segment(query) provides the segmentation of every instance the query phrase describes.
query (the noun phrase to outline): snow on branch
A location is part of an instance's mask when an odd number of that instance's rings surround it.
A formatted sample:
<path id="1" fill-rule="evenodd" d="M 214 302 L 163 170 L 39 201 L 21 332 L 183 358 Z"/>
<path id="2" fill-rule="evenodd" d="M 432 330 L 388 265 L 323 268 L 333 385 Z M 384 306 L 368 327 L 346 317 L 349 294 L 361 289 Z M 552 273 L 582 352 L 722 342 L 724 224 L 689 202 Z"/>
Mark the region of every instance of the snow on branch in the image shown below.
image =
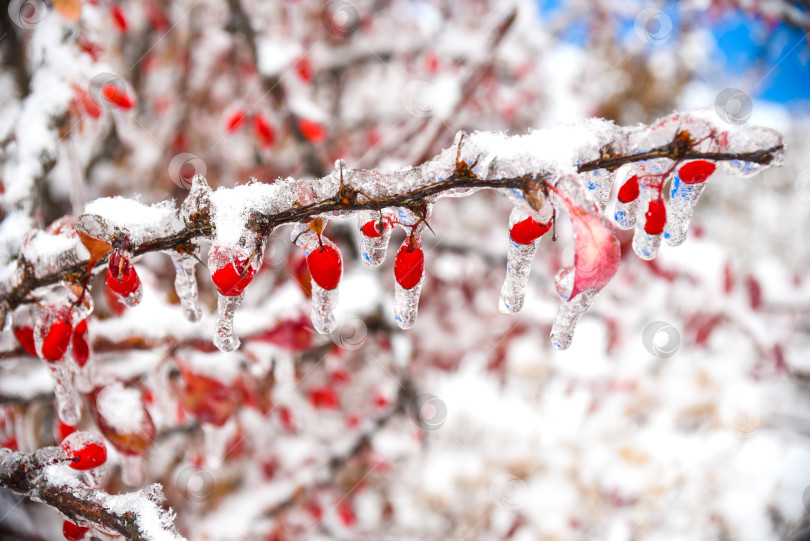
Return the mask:
<path id="1" fill-rule="evenodd" d="M 28 234 L 19 258 L 0 272 L 3 314 L 43 296 L 41 288 L 65 282 L 86 288 L 91 274 L 109 261 L 106 284 L 132 305 L 140 301 L 140 284 L 129 258 L 153 251 L 167 251 L 178 269 L 175 285 L 189 320 L 199 319 L 194 271 L 200 238 L 213 241 L 208 264 L 220 297 L 215 344 L 222 350 L 233 350 L 240 345 L 232 330 L 232 318 L 258 268 L 268 235 L 281 224 L 295 224 L 291 239 L 305 250 L 313 284 L 312 321 L 319 333 L 331 331 L 343 261 L 337 248 L 323 233 L 328 219 L 356 216 L 363 261 L 372 267 L 382 262 L 393 227 L 402 227 L 408 236 L 396 255 L 396 320 L 403 329 L 413 325 L 425 271 L 420 235 L 429 225 L 433 203 L 439 198 L 466 196 L 482 189 L 496 189 L 516 205 L 509 219 L 509 261 L 499 307 L 506 313 L 521 309 L 529 270 L 540 238 L 565 209 L 573 223 L 576 245 L 573 265 L 560 270 L 555 281 L 562 304 L 552 331 L 552 343 L 561 350 L 569 346 L 576 321 L 617 271 L 620 246 L 614 228 L 634 229 L 633 249 L 641 259 L 654 259 L 662 240 L 672 245 L 683 243 L 695 203 L 719 161 L 733 176 L 746 177 L 783 161 L 782 135 L 770 129 L 725 124 L 706 113 L 675 113 L 649 126 L 621 127 L 599 119 L 517 135 L 490 132 L 458 133 L 452 146 L 419 166 L 387 171 L 349 169 L 340 159 L 332 173 L 317 179 L 280 179 L 271 184 L 258 182 L 212 191 L 200 175 L 179 209 L 167 202 L 149 206 L 127 198 L 102 198 L 87 205 L 83 215 Z M 612 224 L 604 211 L 617 183 L 621 182 Z M 74 306 L 78 306 L 85 291 L 77 286 Z"/>
<path id="2" fill-rule="evenodd" d="M 60 448 L 44 447 L 31 454 L 16 452 L 0 447 L 0 485 L 16 493 L 41 502 L 58 510 L 75 524 L 91 523 L 103 531 L 113 534 L 119 534 L 132 541 L 179 541 L 183 539 L 176 531 L 173 525 L 174 513 L 163 508 L 165 502 L 160 484 L 152 484 L 134 493 L 111 495 L 103 491 L 90 488 L 73 475 L 64 464 L 64 454 Z"/>

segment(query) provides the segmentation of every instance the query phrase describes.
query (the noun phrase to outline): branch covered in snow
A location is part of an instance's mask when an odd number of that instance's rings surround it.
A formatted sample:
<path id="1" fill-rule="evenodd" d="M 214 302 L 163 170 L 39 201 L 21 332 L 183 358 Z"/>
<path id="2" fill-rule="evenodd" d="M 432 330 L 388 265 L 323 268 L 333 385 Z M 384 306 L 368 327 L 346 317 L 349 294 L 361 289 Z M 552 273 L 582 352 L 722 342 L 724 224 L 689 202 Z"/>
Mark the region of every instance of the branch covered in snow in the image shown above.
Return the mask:
<path id="1" fill-rule="evenodd" d="M 168 203 L 149 206 L 123 198 L 103 198 L 90 203 L 75 224 L 76 235 L 70 224 L 57 223 L 46 232 L 36 231 L 27 235 L 20 258 L 0 273 L 4 314 L 27 301 L 36 289 L 62 282 L 86 285 L 97 260 L 104 263 L 110 253 L 136 256 L 151 251 L 170 251 L 178 268 L 178 291 L 190 320 L 199 318 L 193 270 L 198 239 L 211 239 L 214 245 L 208 269 L 213 273 L 232 264 L 237 270 L 230 294 L 220 289 L 220 314 L 215 344 L 226 351 L 239 346 L 229 326 L 243 291 L 255 272 L 269 234 L 281 224 L 297 224 L 291 238 L 307 252 L 333 250 L 322 234 L 327 219 L 357 216 L 364 261 L 373 267 L 381 262 L 394 225 L 403 228 L 409 235 L 399 252 L 421 253 L 419 236 L 429 222 L 433 202 L 442 197 L 467 196 L 481 189 L 498 189 L 516 204 L 509 222 L 511 240 L 508 270 L 501 299 L 501 311 L 514 312 L 522 307 L 526 278 L 540 237 L 565 209 L 571 217 L 577 246 L 574 265 L 559 272 L 555 283 L 563 302 L 551 340 L 558 348 L 567 348 L 578 318 L 615 273 L 619 262 L 619 244 L 612 225 L 603 214 L 616 184 L 624 177 L 614 220 L 620 228 L 635 229 L 633 248 L 642 259 L 654 259 L 662 238 L 673 246 L 682 243 L 698 196 L 720 161 L 734 176 L 747 177 L 783 160 L 782 136 L 770 129 L 727 125 L 705 113 L 675 114 L 648 126 L 621 127 L 597 118 L 574 125 L 533 131 L 525 135 L 479 132 L 457 134 L 454 145 L 420 166 L 391 171 L 350 170 L 339 160 L 333 173 L 318 179 L 289 179 L 210 190 L 204 178 L 198 176 L 180 210 Z M 314 276 L 313 323 L 319 332 L 330 332 L 342 264 L 337 254 L 337 268 L 323 282 Z M 397 322 L 405 329 L 414 323 L 423 273 L 423 259 L 411 258 L 415 279 L 397 275 Z M 665 205 L 663 187 L 671 187 Z"/>
<path id="2" fill-rule="evenodd" d="M 53 507 L 75 523 L 81 524 L 90 523 L 102 530 L 119 534 L 130 540 L 155 541 L 179 541 L 183 539 L 175 530 L 173 524 L 174 512 L 163 509 L 164 499 L 160 485 L 154 484 L 133 493 L 114 495 L 90 488 L 82 483 L 68 471 L 66 466 L 59 463 L 61 449 L 53 447 L 44 447 L 31 454 L 20 453 L 0 448 L 0 485 L 14 492 Z"/>

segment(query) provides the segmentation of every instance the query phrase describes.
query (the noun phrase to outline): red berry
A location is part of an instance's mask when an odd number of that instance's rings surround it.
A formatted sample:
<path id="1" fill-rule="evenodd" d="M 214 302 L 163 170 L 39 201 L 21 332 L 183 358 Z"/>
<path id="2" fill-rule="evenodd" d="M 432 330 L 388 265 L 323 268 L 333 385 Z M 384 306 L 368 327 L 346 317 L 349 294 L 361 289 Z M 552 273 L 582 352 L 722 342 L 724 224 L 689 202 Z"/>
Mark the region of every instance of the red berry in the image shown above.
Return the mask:
<path id="1" fill-rule="evenodd" d="M 646 219 L 644 228 L 645 232 L 651 235 L 655 235 L 663 233 L 666 223 L 666 209 L 663 199 L 659 198 L 650 202 L 645 217 Z"/>
<path id="2" fill-rule="evenodd" d="M 383 229 L 381 232 L 380 225 L 380 220 L 378 219 L 367 221 L 362 227 L 362 231 L 365 236 L 371 238 L 378 238 L 382 236 L 382 232 L 390 227 L 390 223 L 387 219 L 383 219 L 382 225 Z"/>
<path id="3" fill-rule="evenodd" d="M 312 143 L 320 143 L 326 139 L 326 130 L 319 124 L 313 121 L 301 117 L 298 122 L 299 129 L 304 137 Z"/>
<path id="4" fill-rule="evenodd" d="M 136 291 L 140 286 L 140 280 L 135 269 L 127 255 L 123 254 L 119 251 L 114 251 L 110 257 L 106 274 L 106 283 L 109 288 L 122 297 L 127 297 Z"/>
<path id="5" fill-rule="evenodd" d="M 687 184 L 696 184 L 705 182 L 716 170 L 716 164 L 712 162 L 700 160 L 687 163 L 680 168 L 678 175 L 681 181 Z"/>
<path id="6" fill-rule="evenodd" d="M 246 116 L 245 112 L 241 110 L 237 110 L 231 114 L 228 118 L 226 122 L 226 131 L 229 133 L 233 133 L 240 129 L 244 123 Z"/>
<path id="7" fill-rule="evenodd" d="M 166 15 L 157 4 L 151 2 L 145 6 L 146 16 L 150 24 L 154 29 L 162 32 L 170 29 L 171 23 Z"/>
<path id="8" fill-rule="evenodd" d="M 310 390 L 310 401 L 313 407 L 320 409 L 339 409 L 339 397 L 333 388 L 328 386 L 323 386 Z"/>
<path id="9" fill-rule="evenodd" d="M 279 409 L 279 419 L 282 425 L 286 430 L 291 432 L 295 430 L 295 422 L 293 418 L 292 414 L 289 408 L 285 406 L 281 406 Z"/>
<path id="10" fill-rule="evenodd" d="M 252 258 L 238 257 L 233 261 L 213 272 L 212 279 L 219 293 L 225 296 L 239 296 L 249 284 L 256 273 L 256 268 L 251 264 Z"/>
<path id="11" fill-rule="evenodd" d="M 421 282 L 424 270 L 424 253 L 420 246 L 408 239 L 405 242 L 400 248 L 395 259 L 394 271 L 396 281 L 405 289 L 411 289 Z"/>
<path id="12" fill-rule="evenodd" d="M 62 421 L 56 416 L 55 425 L 55 434 L 57 441 L 61 443 L 65 439 L 76 431 L 76 427 L 67 424 Z"/>
<path id="13" fill-rule="evenodd" d="M 530 244 L 547 232 L 551 227 L 551 221 L 543 224 L 537 222 L 531 216 L 514 224 L 510 231 L 510 237 L 515 243 L 526 245 Z"/>
<path id="14" fill-rule="evenodd" d="M 17 340 L 24 351 L 30 355 L 36 356 L 36 351 L 34 339 L 34 332 L 32 326 L 15 327 L 12 329 Z"/>
<path id="15" fill-rule="evenodd" d="M 133 99 L 129 96 L 125 90 L 120 89 L 114 84 L 107 84 L 102 87 L 103 97 L 109 102 L 123 109 L 130 109 L 133 107 L 134 103 Z"/>
<path id="16" fill-rule="evenodd" d="M 307 265 L 312 279 L 322 288 L 327 290 L 336 289 L 342 275 L 342 261 L 340 253 L 335 247 L 328 245 L 323 245 L 309 253 L 307 257 Z"/>
<path id="17" fill-rule="evenodd" d="M 275 138 L 275 134 L 273 129 L 263 115 L 258 114 L 253 117 L 253 127 L 254 133 L 263 148 L 268 148 L 272 146 Z"/>
<path id="18" fill-rule="evenodd" d="M 79 541 L 84 538 L 89 529 L 88 527 L 81 527 L 69 521 L 65 520 L 63 523 L 62 533 L 66 540 L 71 541 Z"/>
<path id="19" fill-rule="evenodd" d="M 62 359 L 70 344 L 73 331 L 72 325 L 67 321 L 63 319 L 58 319 L 51 324 L 46 333 L 41 348 L 42 357 L 48 361 L 58 361 Z"/>
<path id="20" fill-rule="evenodd" d="M 72 355 L 74 360 L 79 367 L 83 367 L 88 362 L 90 353 L 87 332 L 87 319 L 83 319 L 76 327 L 73 332 L 72 339 Z"/>
<path id="21" fill-rule="evenodd" d="M 123 9 L 120 5 L 116 4 L 112 4 L 110 8 L 110 12 L 115 26 L 117 30 L 121 33 L 126 33 L 128 27 L 128 23 L 126 15 Z"/>
<path id="22" fill-rule="evenodd" d="M 639 184 L 637 175 L 633 175 L 622 185 L 618 193 L 618 200 L 623 203 L 629 203 L 635 200 L 639 195 Z"/>
<path id="23" fill-rule="evenodd" d="M 345 527 L 350 528 L 355 524 L 356 518 L 354 511 L 351 506 L 346 500 L 342 500 L 338 505 L 337 511 L 341 521 Z"/>
<path id="24" fill-rule="evenodd" d="M 313 78 L 313 74 L 311 65 L 307 57 L 303 57 L 296 62 L 295 68 L 298 75 L 301 80 L 307 83 L 311 82 Z"/>
<path id="25" fill-rule="evenodd" d="M 78 470 L 86 470 L 93 469 L 104 464 L 107 459 L 107 449 L 102 438 L 98 435 L 86 432 L 75 432 L 66 437 L 60 445 L 72 462 L 68 465 L 72 468 Z"/>

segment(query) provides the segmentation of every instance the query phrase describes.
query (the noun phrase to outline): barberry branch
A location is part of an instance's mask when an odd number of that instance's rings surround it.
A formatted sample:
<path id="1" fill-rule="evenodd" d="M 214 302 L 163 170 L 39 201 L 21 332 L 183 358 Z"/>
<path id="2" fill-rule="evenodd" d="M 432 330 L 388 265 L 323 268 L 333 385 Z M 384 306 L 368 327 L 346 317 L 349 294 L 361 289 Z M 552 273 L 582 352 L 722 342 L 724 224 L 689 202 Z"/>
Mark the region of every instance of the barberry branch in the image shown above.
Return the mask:
<path id="1" fill-rule="evenodd" d="M 117 533 L 132 541 L 146 541 L 171 538 L 178 540 L 183 539 L 168 522 L 174 514 L 163 510 L 158 502 L 163 502 L 162 490 L 159 485 L 151 485 L 136 493 L 114 496 L 100 490 L 92 489 L 78 482 L 70 483 L 72 478 L 59 475 L 49 476 L 49 468 L 60 468 L 64 466 L 54 465 L 50 457 L 56 449 L 45 447 L 32 454 L 16 452 L 0 448 L 0 485 L 18 494 L 41 502 L 58 510 L 74 523 L 90 522 L 97 526 Z"/>

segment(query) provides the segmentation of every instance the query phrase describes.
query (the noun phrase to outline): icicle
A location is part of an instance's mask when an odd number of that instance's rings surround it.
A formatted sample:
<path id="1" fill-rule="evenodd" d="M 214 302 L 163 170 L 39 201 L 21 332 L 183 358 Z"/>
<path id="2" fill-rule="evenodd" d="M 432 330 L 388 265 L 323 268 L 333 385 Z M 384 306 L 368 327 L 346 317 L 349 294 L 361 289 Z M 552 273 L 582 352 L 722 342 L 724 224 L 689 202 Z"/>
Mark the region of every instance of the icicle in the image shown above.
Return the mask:
<path id="1" fill-rule="evenodd" d="M 424 253 L 421 247 L 421 238 L 414 233 L 405 239 L 397 254 L 394 268 L 395 274 L 395 318 L 400 328 L 409 329 L 415 323 L 417 316 L 419 299 L 425 276 L 424 269 Z"/>
<path id="2" fill-rule="evenodd" d="M 143 482 L 143 455 L 121 454 L 121 478 L 124 484 L 131 486 L 140 486 Z"/>
<path id="3" fill-rule="evenodd" d="M 189 321 L 196 322 L 201 318 L 202 312 L 198 303 L 198 288 L 195 273 L 195 268 L 197 261 L 193 255 L 185 253 L 181 253 L 173 251 L 169 253 L 173 261 L 176 272 L 174 285 L 182 306 L 184 315 Z"/>
<path id="4" fill-rule="evenodd" d="M 667 214 L 667 222 L 664 234 L 664 238 L 670 246 L 679 246 L 686 240 L 687 232 L 696 204 L 706 185 L 706 181 L 715 171 L 716 167 L 714 163 L 701 160 L 690 162 L 681 167 L 678 173 L 674 176 L 670 190 L 670 196 Z"/>
<path id="5" fill-rule="evenodd" d="M 244 292 L 236 296 L 225 296 L 218 292 L 218 305 L 215 334 L 213 342 L 218 349 L 224 352 L 233 351 L 240 347 L 241 341 L 234 333 L 233 328 L 233 319 L 238 308 L 241 304 L 244 298 Z"/>
<path id="6" fill-rule="evenodd" d="M 627 203 L 617 200 L 616 202 L 614 214 L 614 221 L 619 228 L 627 230 L 631 229 L 636 225 L 636 221 L 638 209 L 638 199 L 635 199 Z"/>
<path id="7" fill-rule="evenodd" d="M 657 232 L 658 223 L 652 223 L 658 219 L 650 215 L 651 208 L 655 208 L 656 201 L 660 201 L 660 180 L 655 177 L 645 177 L 639 179 L 640 194 L 638 200 L 637 216 L 632 245 L 634 251 L 641 259 L 650 260 L 655 259 L 661 243 L 663 228 L 661 226 L 661 232 Z M 654 225 L 657 229 L 651 229 Z"/>
<path id="8" fill-rule="evenodd" d="M 393 228 L 390 211 L 362 211 L 358 213 L 358 222 L 360 245 L 362 258 L 365 264 L 372 267 L 380 265 L 384 261 L 387 248 Z M 380 224 L 382 224 L 382 230 L 380 230 Z"/>
<path id="9" fill-rule="evenodd" d="M 573 290 L 575 275 L 575 267 L 567 267 L 559 271 L 555 277 L 555 285 L 562 302 L 553 323 L 550 338 L 553 346 L 559 350 L 567 349 L 571 343 L 576 326 L 580 318 L 590 307 L 599 291 L 594 289 L 581 292 L 572 299 L 569 298 Z"/>
<path id="10" fill-rule="evenodd" d="M 97 467 L 90 470 L 84 471 L 82 476 L 85 484 L 92 488 L 101 489 L 109 476 L 109 470 L 105 464 L 101 466 Z"/>
<path id="11" fill-rule="evenodd" d="M 312 293 L 311 306 L 311 318 L 314 329 L 322 334 L 328 334 L 334 330 L 336 325 L 333 313 L 339 299 L 338 288 L 339 282 L 342 275 L 342 260 L 339 251 L 334 243 L 322 235 L 318 234 L 309 224 L 297 224 L 290 235 L 294 242 L 305 250 L 307 258 L 307 263 L 311 278 Z M 325 224 L 322 222 L 314 227 L 321 232 Z"/>
<path id="12" fill-rule="evenodd" d="M 615 171 L 610 171 L 597 169 L 597 170 L 587 172 L 582 174 L 585 186 L 591 191 L 591 194 L 598 206 L 600 211 L 604 212 L 606 206 L 611 194 L 616 175 Z"/>
<path id="13" fill-rule="evenodd" d="M 514 313 L 522 309 L 532 263 L 541 237 L 550 227 L 552 208 L 550 204 L 545 204 L 538 213 L 531 213 L 524 207 L 514 207 L 509 218 L 509 244 L 506 276 L 501 291 L 499 302 L 499 308 L 502 313 Z"/>
<path id="14" fill-rule="evenodd" d="M 81 418 L 81 399 L 73 384 L 73 369 L 70 363 L 62 361 L 54 363 L 48 363 L 54 384 L 54 388 L 57 404 L 57 412 L 60 419 L 65 423 L 74 426 L 78 424 Z"/>
<path id="15" fill-rule="evenodd" d="M 590 307 L 599 292 L 596 290 L 590 290 L 581 293 L 572 300 L 568 301 L 563 301 L 558 311 L 552 326 L 550 337 L 553 345 L 556 349 L 561 350 L 567 349 L 570 346 L 575 328 L 580 318 Z"/>
<path id="16" fill-rule="evenodd" d="M 312 323 L 317 332 L 321 334 L 328 334 L 335 329 L 336 324 L 333 312 L 338 302 L 338 288 L 326 290 L 313 281 L 312 286 L 311 317 Z"/>

